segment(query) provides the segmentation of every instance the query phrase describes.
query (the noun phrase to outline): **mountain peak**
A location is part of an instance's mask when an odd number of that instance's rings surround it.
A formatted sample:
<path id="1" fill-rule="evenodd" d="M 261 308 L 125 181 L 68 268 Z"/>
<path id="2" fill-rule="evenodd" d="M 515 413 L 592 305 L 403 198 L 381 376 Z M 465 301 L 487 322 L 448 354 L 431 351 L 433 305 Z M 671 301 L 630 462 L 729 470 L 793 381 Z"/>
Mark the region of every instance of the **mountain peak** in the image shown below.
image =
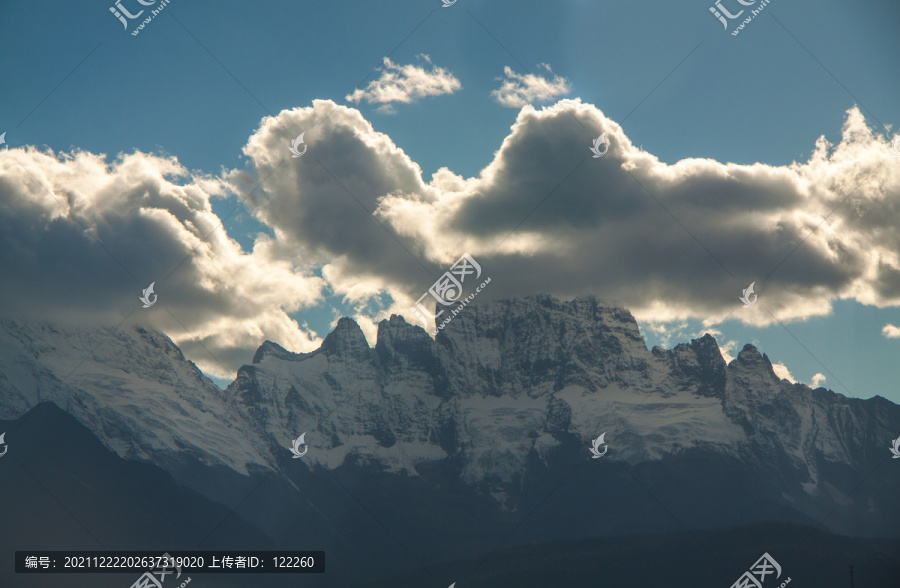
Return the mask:
<path id="1" fill-rule="evenodd" d="M 304 354 L 299 354 L 288 351 L 276 343 L 266 340 L 257 350 L 252 360 L 252 364 L 257 364 L 267 357 L 272 356 L 282 360 L 295 361 L 301 358 Z"/>
<path id="2" fill-rule="evenodd" d="M 747 362 L 754 362 L 762 360 L 762 356 L 754 345 L 750 344 L 746 344 L 739 353 L 737 359 Z"/>
<path id="3" fill-rule="evenodd" d="M 729 389 L 733 392 L 737 392 L 741 395 L 749 394 L 755 396 L 764 397 L 770 400 L 781 391 L 781 378 L 777 376 L 770 360 L 765 354 L 761 354 L 755 346 L 747 344 L 742 349 L 735 360 L 728 364 L 727 369 L 729 376 Z"/>
<path id="4" fill-rule="evenodd" d="M 710 396 L 721 397 L 724 393 L 726 381 L 725 371 L 726 363 L 714 337 L 707 333 L 699 339 L 692 339 L 690 344 L 679 344 L 671 351 L 681 372 L 698 382 L 697 393 L 703 396 Z"/>
<path id="5" fill-rule="evenodd" d="M 699 360 L 704 364 L 719 366 L 720 364 L 723 370 L 726 364 L 721 351 L 715 338 L 708 333 L 697 339 L 691 339 L 690 346 L 697 355 Z"/>
<path id="6" fill-rule="evenodd" d="M 409 323 L 400 315 L 392 314 L 389 320 L 382 320 L 378 325 L 376 348 L 383 344 L 390 344 L 395 341 L 420 340 L 431 339 L 425 329 L 413 323 Z"/>
<path id="7" fill-rule="evenodd" d="M 437 362 L 434 350 L 434 342 L 426 331 L 418 325 L 407 323 L 405 319 L 398 315 L 392 315 L 389 320 L 383 320 L 379 323 L 375 351 L 383 369 L 391 373 L 399 373 L 409 368 L 428 370 L 436 370 Z"/>
<path id="8" fill-rule="evenodd" d="M 349 358 L 364 360 L 369 358 L 371 349 L 360 327 L 353 319 L 346 317 L 341 317 L 334 330 L 326 336 L 320 349 L 330 357 Z"/>
<path id="9" fill-rule="evenodd" d="M 760 354 L 759 350 L 752 344 L 746 344 L 735 359 L 748 367 L 762 367 L 765 371 L 769 372 L 773 375 L 775 375 L 771 362 L 766 354 Z"/>

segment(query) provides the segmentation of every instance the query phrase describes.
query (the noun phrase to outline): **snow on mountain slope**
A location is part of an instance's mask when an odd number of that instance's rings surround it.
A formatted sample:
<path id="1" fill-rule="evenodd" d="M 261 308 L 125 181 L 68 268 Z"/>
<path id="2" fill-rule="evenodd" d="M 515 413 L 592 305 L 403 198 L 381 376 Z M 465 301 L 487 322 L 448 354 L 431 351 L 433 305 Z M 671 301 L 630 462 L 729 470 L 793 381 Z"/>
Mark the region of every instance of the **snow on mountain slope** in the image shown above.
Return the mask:
<path id="1" fill-rule="evenodd" d="M 116 329 L 65 328 L 39 324 L 20 324 L 10 320 L 0 320 L 0 419 L 16 419 L 41 401 L 52 401 L 83 423 L 108 447 L 123 458 L 150 461 L 165 468 L 173 460 L 192 458 L 209 465 L 222 465 L 246 474 L 249 463 L 264 466 L 274 463 L 259 440 L 248 439 L 241 420 L 226 403 L 221 391 L 198 370 L 165 335 L 138 327 Z"/>
<path id="2" fill-rule="evenodd" d="M 548 466 L 555 450 L 574 439 L 587 450 L 590 440 L 605 432 L 609 451 L 606 459 L 636 464 L 699 449 L 740 460 L 760 469 L 785 466 L 780 475 L 796 492 L 819 493 L 819 471 L 824 463 L 854 470 L 873 434 L 887 440 L 900 407 L 878 398 L 866 401 L 849 399 L 824 389 L 814 390 L 777 378 L 767 358 L 750 345 L 727 367 L 714 338 L 708 335 L 670 350 L 647 349 L 633 317 L 627 310 L 603 307 L 592 297 L 563 303 L 547 295 L 468 306 L 433 341 L 424 330 L 396 315 L 379 325 L 376 347 L 370 349 L 357 324 L 343 318 L 318 351 L 308 354 L 291 354 L 270 341 L 261 346 L 252 365 L 243 367 L 228 391 L 237 411 L 253 424 L 255 432 L 284 444 L 303 431 L 311 448 L 306 459 L 333 469 L 349 458 L 415 476 L 417 464 L 447 457 L 459 460 L 463 482 L 482 487 L 502 501 L 510 486 L 516 486 L 534 455 Z M 871 418 L 874 403 L 888 410 L 878 421 Z"/>
<path id="3" fill-rule="evenodd" d="M 740 461 L 760 471 L 776 467 L 785 493 L 827 494 L 840 501 L 833 485 L 873 460 L 873 446 L 885 445 L 900 426 L 900 407 L 880 398 L 860 400 L 778 379 L 768 359 L 749 345 L 727 367 L 714 338 L 708 335 L 669 350 L 647 349 L 632 315 L 626 310 L 601 306 L 594 297 L 562 302 L 547 295 L 470 305 L 433 339 L 421 328 L 396 315 L 379 324 L 376 346 L 370 348 L 357 323 L 344 317 L 316 352 L 295 354 L 266 341 L 224 393 L 207 380 L 163 334 L 141 329 L 65 329 L 0 321 L 0 418 L 15 418 L 42 400 L 51 400 L 69 411 L 122 456 L 161 464 L 185 456 L 245 473 L 256 467 L 277 468 L 276 460 L 302 432 L 310 449 L 302 462 L 333 469 L 349 463 L 417 477 L 421 465 L 449 459 L 463 482 L 503 499 L 536 459 L 549 467 L 556 451 L 573 443 L 587 451 L 590 440 L 606 432 L 607 458 L 632 464 L 657 461 L 697 450 Z"/>
<path id="4" fill-rule="evenodd" d="M 788 385 L 775 377 L 767 361 L 746 366 L 747 352 L 729 373 L 713 338 L 707 336 L 669 351 L 647 349 L 631 314 L 621 309 L 601 307 L 593 297 L 564 303 L 547 295 L 466 307 L 433 341 L 421 328 L 395 316 L 379 325 L 377 345 L 371 350 L 356 323 L 343 318 L 318 351 L 295 355 L 268 341 L 258 350 L 253 365 L 243 367 L 227 392 L 244 418 L 253 423 L 255 432 L 284 444 L 304 431 L 311 448 L 308 460 L 334 469 L 349 457 L 416 476 L 416 464 L 450 456 L 463 460 L 462 479 L 473 486 L 491 478 L 508 484 L 521 475 L 532 450 L 546 463 L 554 449 L 573 436 L 585 444 L 605 431 L 610 458 L 636 463 L 699 447 L 738 457 L 746 454 L 752 431 L 747 429 L 744 398 L 760 398 L 751 410 L 772 413 L 763 403 L 773 395 L 769 388 Z M 802 431 L 781 432 L 784 448 L 794 448 Z M 806 468 L 805 454 L 796 467 Z M 734 374 L 726 387 L 727 374 Z"/>
<path id="5" fill-rule="evenodd" d="M 727 368 L 728 375 L 723 410 L 724 414 L 743 427 L 748 439 L 741 449 L 741 459 L 759 461 L 759 454 L 787 455 L 802 478 L 804 489 L 809 493 L 818 492 L 820 463 L 859 464 L 871 457 L 866 449 L 872 439 L 891 439 L 896 429 L 897 406 L 880 397 L 869 400 L 852 399 L 821 388 L 813 390 L 803 384 L 793 384 L 774 375 L 770 361 L 749 344 Z M 878 411 L 879 405 L 883 405 L 889 412 Z"/>
<path id="6" fill-rule="evenodd" d="M 311 448 L 307 460 L 333 468 L 340 466 L 351 452 L 362 461 L 376 461 L 395 472 L 405 468 L 412 475 L 417 461 L 444 458 L 446 453 L 433 443 L 435 414 L 441 400 L 431 392 L 430 379 L 410 366 L 400 371 L 401 379 L 393 381 L 377 368 L 374 353 L 369 347 L 358 325 L 350 319 L 341 319 L 333 332 L 327 336 L 320 349 L 308 354 L 293 354 L 268 341 L 255 354 L 253 365 L 241 367 L 236 380 L 225 392 L 235 400 L 235 408 L 257 433 L 285 446 L 302 433 Z"/>

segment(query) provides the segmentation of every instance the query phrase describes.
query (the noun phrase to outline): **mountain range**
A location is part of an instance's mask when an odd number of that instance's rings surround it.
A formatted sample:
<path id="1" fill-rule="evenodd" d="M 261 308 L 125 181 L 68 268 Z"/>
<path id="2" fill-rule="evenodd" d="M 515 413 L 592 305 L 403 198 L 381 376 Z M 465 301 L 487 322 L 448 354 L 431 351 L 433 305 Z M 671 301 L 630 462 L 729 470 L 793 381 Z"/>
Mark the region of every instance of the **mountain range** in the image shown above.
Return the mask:
<path id="1" fill-rule="evenodd" d="M 0 320 L 0 416 L 11 452 L 0 468 L 14 467 L 19 432 L 32 425 L 53 437 L 53 424 L 94 437 L 114 470 L 140 465 L 157 473 L 159 487 L 206 505 L 182 518 L 198 528 L 211 527 L 208 512 L 224 509 L 225 520 L 247 532 L 209 530 L 222 543 L 252 549 L 263 543 L 278 549 L 324 549 L 329 555 L 327 577 L 309 578 L 310 585 L 352 585 L 405 574 L 521 545 L 672 532 L 706 550 L 700 531 L 771 522 L 809 527 L 812 546 L 823 531 L 860 538 L 900 537 L 900 473 L 887 447 L 900 432 L 900 407 L 879 396 L 862 400 L 778 378 L 768 357 L 749 344 L 728 364 L 710 334 L 670 349 L 647 348 L 632 314 L 586 297 L 564 302 L 546 295 L 468 305 L 436 337 L 396 315 L 380 323 L 374 348 L 353 320 L 342 318 L 316 351 L 300 355 L 266 340 L 223 392 L 205 377 L 165 334 L 144 327 L 89 328 Z M 309 450 L 294 460 L 290 443 L 303 433 Z M 591 441 L 604 434 L 605 455 L 592 460 Z M 93 520 L 103 520 L 104 505 L 83 503 Z M 28 480 L 28 474 L 18 471 L 10 480 Z"/>

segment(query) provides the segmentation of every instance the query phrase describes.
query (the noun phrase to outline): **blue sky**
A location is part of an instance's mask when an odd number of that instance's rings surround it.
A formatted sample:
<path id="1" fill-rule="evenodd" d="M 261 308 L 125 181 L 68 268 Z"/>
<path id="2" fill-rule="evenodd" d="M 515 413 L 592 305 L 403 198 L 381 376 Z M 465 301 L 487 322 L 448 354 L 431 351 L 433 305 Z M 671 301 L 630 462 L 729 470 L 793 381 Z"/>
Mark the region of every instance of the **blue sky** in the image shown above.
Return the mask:
<path id="1" fill-rule="evenodd" d="M 533 101 L 537 109 L 563 98 L 579 98 L 619 125 L 632 144 L 671 165 L 688 158 L 707 158 L 716 162 L 781 167 L 809 160 L 819 137 L 839 144 L 848 110 L 857 106 L 869 128 L 891 137 L 900 120 L 896 25 L 900 20 L 900 5 L 873 1 L 800 3 L 774 0 L 735 37 L 709 11 L 710 1 L 623 3 L 596 1 L 495 3 L 461 0 L 447 9 L 436 2 L 233 2 L 201 3 L 173 0 L 137 37 L 129 34 L 109 11 L 112 2 L 43 2 L 38 19 L 32 5 L 0 3 L 1 44 L 0 127 L 11 149 L 29 145 L 60 152 L 79 150 L 110 156 L 137 151 L 175 157 L 185 168 L 216 177 L 226 169 L 260 173 L 261 164 L 242 152 L 266 116 L 312 106 L 313 100 L 329 100 L 351 107 L 421 167 L 424 182 L 443 166 L 464 178 L 477 177 L 492 160 L 521 112 L 491 99 L 507 66 L 519 74 L 544 72 L 541 63 L 566 80 L 570 91 L 553 99 Z M 850 396 L 869 397 L 878 394 L 899 402 L 897 359 L 900 341 L 881 334 L 885 324 L 900 325 L 900 309 L 895 304 L 879 309 L 856 300 L 837 301 L 826 316 L 785 320 L 783 326 L 740 323 L 740 287 L 733 293 L 736 314 L 716 327 L 720 344 L 753 342 L 804 383 L 820 372 L 828 388 Z M 393 105 L 392 115 L 377 111 L 377 104 L 347 102 L 343 97 L 379 78 L 386 55 L 396 64 L 428 67 L 423 55 L 458 79 L 461 90 Z M 394 300 L 384 292 L 363 304 L 326 285 L 316 304 L 306 301 L 289 316 L 324 337 L 337 315 L 387 308 Z M 241 207 L 223 222 L 228 235 L 249 253 L 260 230 L 274 237 L 274 226 Z M 643 330 L 650 344 L 672 345 L 704 332 L 701 313 Z M 212 211 L 223 218 L 235 209 L 237 197 L 211 198 Z M 589 285 L 573 283 L 563 291 L 594 293 Z M 734 275 L 741 286 L 763 276 Z M 584 128 L 583 146 L 586 152 L 594 135 Z M 141 9 L 135 0 L 122 0 L 130 11 Z M 789 264 L 781 271 L 800 274 L 805 270 Z M 305 271 L 321 278 L 320 263 Z M 438 276 L 440 262 L 428 267 Z M 721 3 L 737 12 L 736 2 Z"/>

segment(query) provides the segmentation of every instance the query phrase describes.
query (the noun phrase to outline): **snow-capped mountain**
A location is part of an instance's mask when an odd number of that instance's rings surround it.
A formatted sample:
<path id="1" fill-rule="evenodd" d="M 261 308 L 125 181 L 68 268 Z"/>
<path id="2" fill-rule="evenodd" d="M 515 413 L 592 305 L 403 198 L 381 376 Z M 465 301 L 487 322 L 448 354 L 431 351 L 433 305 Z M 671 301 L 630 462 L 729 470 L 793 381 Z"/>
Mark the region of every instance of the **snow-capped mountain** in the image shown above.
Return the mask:
<path id="1" fill-rule="evenodd" d="M 257 433 L 286 437 L 306 431 L 312 461 L 334 469 L 350 454 L 414 475 L 417 463 L 454 456 L 464 458 L 463 478 L 474 485 L 490 477 L 508 483 L 521 474 L 532 450 L 546 461 L 565 436 L 574 436 L 586 442 L 606 431 L 610 458 L 639 462 L 703 444 L 736 452 L 745 432 L 722 411 L 725 364 L 711 336 L 668 352 L 647 350 L 633 317 L 625 310 L 600 307 L 592 298 L 565 304 L 547 296 L 476 306 L 459 316 L 433 341 L 424 330 L 396 315 L 379 325 L 376 347 L 370 348 L 357 323 L 343 318 L 317 351 L 305 355 L 289 353 L 270 341 L 264 344 L 226 392 Z"/>
<path id="2" fill-rule="evenodd" d="M 647 349 L 633 316 L 623 309 L 601 307 L 593 298 L 564 303 L 546 295 L 468 307 L 433 340 L 421 328 L 396 315 L 379 325 L 376 347 L 370 348 L 357 324 L 343 318 L 318 351 L 304 355 L 291 353 L 267 341 L 226 392 L 261 437 L 268 433 L 283 440 L 306 430 L 311 461 L 334 469 L 350 454 L 414 476 L 417 463 L 453 456 L 464 460 L 463 479 L 474 485 L 491 478 L 508 484 L 521 475 L 532 454 L 547 462 L 565 440 L 574 436 L 585 444 L 605 431 L 609 459 L 637 464 L 699 448 L 758 464 L 777 459 L 780 467 L 808 493 L 824 491 L 819 478 L 823 463 L 859 467 L 871 441 L 884 445 L 900 428 L 900 408 L 881 398 L 861 401 L 777 378 L 768 359 L 748 344 L 727 367 L 714 338 L 708 335 L 670 350 Z"/>
<path id="3" fill-rule="evenodd" d="M 265 467 L 273 463 L 262 440 L 249 438 L 242 419 L 231 409 L 222 392 L 190 362 L 166 335 L 143 328 L 73 328 L 0 320 L 0 419 L 16 419 L 43 401 L 50 401 L 68 412 L 88 428 L 109 448 L 125 459 L 148 461 L 170 470 L 179 463 L 194 460 L 207 465 L 227 467 L 244 474 L 254 467 Z"/>
<path id="4" fill-rule="evenodd" d="M 860 400 L 778 379 L 767 357 L 748 344 L 727 367 L 714 338 L 708 335 L 670 350 L 647 349 L 633 316 L 626 310 L 601 306 L 593 297 L 564 302 L 546 295 L 468 306 L 435 339 L 397 315 L 380 323 L 375 347 L 370 347 L 356 322 L 343 318 L 317 351 L 296 355 L 267 340 L 224 393 L 207 380 L 164 335 L 143 329 L 63 329 L 5 321 L 0 324 L 0 418 L 17 418 L 40 400 L 51 400 L 74 415 L 120 456 L 151 461 L 171 471 L 178 460 L 195 459 L 208 466 L 229 468 L 237 472 L 280 471 L 292 439 L 304 433 L 309 449 L 301 462 L 314 471 L 359 468 L 398 478 L 417 478 L 437 464 L 448 464 L 456 483 L 492 498 L 501 509 L 515 513 L 534 473 L 552 471 L 565 455 L 590 461 L 589 442 L 604 432 L 608 453 L 595 463 L 616 464 L 669 479 L 690 468 L 692 478 L 686 485 L 673 478 L 668 490 L 696 483 L 696 477 L 725 475 L 743 481 L 741 500 L 758 499 L 817 521 L 840 505 L 826 526 L 860 534 L 884 533 L 883 528 L 900 528 L 900 507 L 894 506 L 890 484 L 878 479 L 898 475 L 877 468 L 889 455 L 887 445 L 900 431 L 900 407 L 882 398 Z M 686 498 L 699 504 L 715 499 L 729 509 L 713 484 Z M 866 486 L 856 488 L 873 471 Z"/>

